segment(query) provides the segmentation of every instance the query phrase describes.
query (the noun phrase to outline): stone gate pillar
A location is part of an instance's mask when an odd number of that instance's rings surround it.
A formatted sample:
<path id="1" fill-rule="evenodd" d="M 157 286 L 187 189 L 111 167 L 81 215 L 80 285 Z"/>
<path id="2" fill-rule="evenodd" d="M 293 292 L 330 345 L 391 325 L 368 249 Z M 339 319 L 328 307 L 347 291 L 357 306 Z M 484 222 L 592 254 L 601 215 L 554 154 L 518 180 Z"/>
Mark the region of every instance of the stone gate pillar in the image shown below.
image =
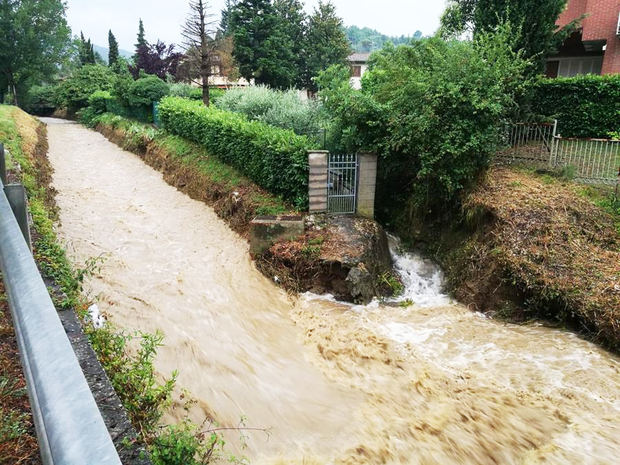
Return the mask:
<path id="1" fill-rule="evenodd" d="M 327 191 L 328 177 L 328 151 L 319 150 L 308 151 L 309 163 L 309 213 L 319 213 L 326 212 L 328 207 Z"/>
<path id="2" fill-rule="evenodd" d="M 357 208 L 357 215 L 372 219 L 374 218 L 374 211 L 377 170 L 377 154 L 369 152 L 361 152 L 358 154 L 359 164 L 359 178 L 358 185 Z"/>

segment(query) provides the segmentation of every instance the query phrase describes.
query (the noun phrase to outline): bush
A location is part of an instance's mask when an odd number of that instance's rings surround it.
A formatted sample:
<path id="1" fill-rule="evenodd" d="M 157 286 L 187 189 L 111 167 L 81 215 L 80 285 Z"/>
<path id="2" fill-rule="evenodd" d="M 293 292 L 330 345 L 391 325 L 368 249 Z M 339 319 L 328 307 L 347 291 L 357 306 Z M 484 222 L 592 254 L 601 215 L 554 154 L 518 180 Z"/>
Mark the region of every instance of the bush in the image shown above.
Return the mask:
<path id="1" fill-rule="evenodd" d="M 56 94 L 57 88 L 54 86 L 32 86 L 29 90 L 26 96 L 26 108 L 29 113 L 40 116 L 50 116 L 56 109 Z"/>
<path id="2" fill-rule="evenodd" d="M 342 150 L 370 149 L 380 154 L 378 187 L 379 207 L 388 210 L 383 212 L 390 220 L 406 211 L 412 216 L 438 214 L 457 204 L 459 193 L 471 185 L 487 167 L 500 142 L 503 127 L 516 106 L 516 96 L 522 94 L 528 83 L 524 76 L 530 64 L 512 51 L 510 26 L 505 26 L 494 34 L 478 34 L 475 42 L 446 41 L 436 38 L 421 40 L 407 46 L 387 47 L 372 56 L 370 70 L 364 77 L 362 92 L 350 89 L 347 75 L 337 69 L 327 70 L 319 79 L 324 104 L 334 117 L 336 127 L 340 129 Z"/>
<path id="3" fill-rule="evenodd" d="M 620 75 L 609 75 L 603 76 L 588 75 L 570 78 L 542 79 L 534 85 L 534 95 L 531 109 L 534 113 L 558 119 L 558 132 L 565 137 L 583 137 L 606 138 L 610 132 L 620 131 Z"/>
<path id="4" fill-rule="evenodd" d="M 200 100 L 202 97 L 202 92 L 200 88 L 184 83 L 174 83 L 170 85 L 170 95 L 172 96 L 186 98 L 196 100 Z"/>
<path id="5" fill-rule="evenodd" d="M 321 130 L 321 104 L 314 100 L 303 100 L 296 90 L 282 91 L 274 90 L 264 86 L 252 86 L 245 88 L 237 88 L 226 91 L 220 98 L 216 99 L 216 104 L 220 109 L 244 114 L 250 119 L 260 121 L 278 127 L 291 130 L 300 135 L 316 136 Z"/>
<path id="6" fill-rule="evenodd" d="M 308 167 L 307 150 L 311 147 L 307 137 L 297 136 L 291 131 L 271 127 L 260 122 L 248 121 L 244 116 L 220 110 L 213 107 L 208 108 L 200 103 L 174 97 L 167 97 L 162 100 L 159 107 L 160 117 L 165 129 L 172 133 L 186 138 L 202 145 L 211 153 L 248 176 L 256 183 L 273 193 L 293 202 L 296 207 L 303 208 L 307 206 L 308 198 Z"/>
<path id="7" fill-rule="evenodd" d="M 169 95 L 170 90 L 167 83 L 155 76 L 147 76 L 134 81 L 129 88 L 128 103 L 130 107 L 142 107 L 147 106 L 150 108 L 153 102 L 157 102 L 165 96 Z"/>
<path id="8" fill-rule="evenodd" d="M 88 105 L 88 99 L 95 91 L 111 91 L 115 75 L 107 66 L 95 65 L 86 65 L 81 68 L 59 85 L 57 96 L 57 102 L 59 106 L 64 107 L 73 112 L 85 107 Z"/>
<path id="9" fill-rule="evenodd" d="M 108 104 L 112 97 L 109 91 L 96 91 L 89 97 L 88 102 L 89 107 L 93 109 L 96 114 L 101 114 L 106 113 Z"/>

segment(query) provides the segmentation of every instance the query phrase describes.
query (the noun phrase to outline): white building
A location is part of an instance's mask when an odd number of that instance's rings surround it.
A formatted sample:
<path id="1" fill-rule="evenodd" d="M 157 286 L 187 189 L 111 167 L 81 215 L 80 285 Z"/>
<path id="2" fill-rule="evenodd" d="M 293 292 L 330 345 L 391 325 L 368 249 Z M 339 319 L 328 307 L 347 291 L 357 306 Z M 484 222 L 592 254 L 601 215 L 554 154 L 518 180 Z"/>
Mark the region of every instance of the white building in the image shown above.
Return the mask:
<path id="1" fill-rule="evenodd" d="M 351 86 L 355 89 L 361 89 L 361 79 L 364 74 L 368 69 L 368 62 L 370 53 L 355 53 L 347 57 L 351 67 Z"/>

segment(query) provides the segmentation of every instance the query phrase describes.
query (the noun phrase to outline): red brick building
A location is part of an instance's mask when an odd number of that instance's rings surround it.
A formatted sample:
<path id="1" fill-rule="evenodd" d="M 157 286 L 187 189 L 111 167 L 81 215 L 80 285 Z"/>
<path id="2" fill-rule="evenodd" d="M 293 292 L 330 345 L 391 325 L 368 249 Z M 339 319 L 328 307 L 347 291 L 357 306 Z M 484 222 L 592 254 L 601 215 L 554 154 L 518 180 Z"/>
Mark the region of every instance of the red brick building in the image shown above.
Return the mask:
<path id="1" fill-rule="evenodd" d="M 560 16 L 557 25 L 562 27 L 585 14 L 587 17 L 583 20 L 581 29 L 564 42 L 557 55 L 549 57 L 547 61 L 547 73 L 548 77 L 567 76 L 572 76 L 580 74 L 605 74 L 620 73 L 620 0 L 569 0 L 566 9 Z"/>

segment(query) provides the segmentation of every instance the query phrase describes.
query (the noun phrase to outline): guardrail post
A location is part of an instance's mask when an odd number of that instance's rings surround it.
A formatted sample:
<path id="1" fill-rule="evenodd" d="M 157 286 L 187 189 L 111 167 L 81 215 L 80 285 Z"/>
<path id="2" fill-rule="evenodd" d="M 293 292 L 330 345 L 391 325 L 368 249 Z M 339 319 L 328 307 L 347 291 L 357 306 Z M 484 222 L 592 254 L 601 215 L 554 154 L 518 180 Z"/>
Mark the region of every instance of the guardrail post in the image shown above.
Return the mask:
<path id="1" fill-rule="evenodd" d="M 26 193 L 23 185 L 19 184 L 11 184 L 5 186 L 4 189 L 5 194 L 23 235 L 26 242 L 30 250 L 32 250 L 30 233 L 28 221 L 27 200 Z"/>
<path id="2" fill-rule="evenodd" d="M 3 185 L 5 185 L 7 181 L 6 174 L 6 166 L 5 151 L 4 144 L 0 142 L 0 181 L 1 179 Z"/>

